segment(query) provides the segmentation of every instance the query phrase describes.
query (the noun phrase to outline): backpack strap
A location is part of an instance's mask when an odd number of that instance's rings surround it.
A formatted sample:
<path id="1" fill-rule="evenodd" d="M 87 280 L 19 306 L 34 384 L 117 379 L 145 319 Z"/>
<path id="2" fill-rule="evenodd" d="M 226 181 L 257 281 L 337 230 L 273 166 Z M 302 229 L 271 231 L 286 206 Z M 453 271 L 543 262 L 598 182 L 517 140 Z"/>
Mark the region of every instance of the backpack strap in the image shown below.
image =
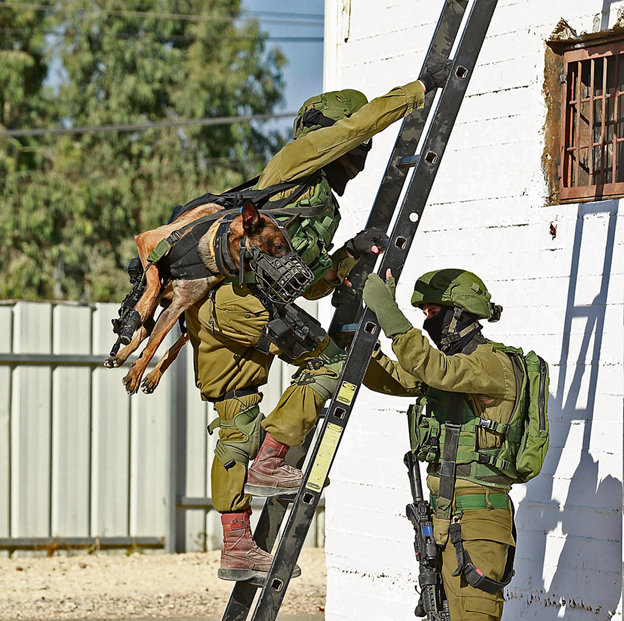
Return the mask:
<path id="1" fill-rule="evenodd" d="M 247 200 L 251 200 L 260 208 L 269 197 L 292 188 L 297 188 L 294 192 L 277 202 L 275 208 L 279 209 L 296 200 L 311 184 L 318 177 L 319 171 L 315 171 L 301 181 L 297 180 L 279 183 L 260 190 L 252 188 L 257 184 L 259 177 L 254 178 L 238 186 L 218 195 L 207 193 L 190 201 L 183 206 L 177 205 L 169 222 L 174 221 L 182 214 L 203 204 L 214 203 L 221 205 L 227 208 L 234 207 L 240 207 Z"/>

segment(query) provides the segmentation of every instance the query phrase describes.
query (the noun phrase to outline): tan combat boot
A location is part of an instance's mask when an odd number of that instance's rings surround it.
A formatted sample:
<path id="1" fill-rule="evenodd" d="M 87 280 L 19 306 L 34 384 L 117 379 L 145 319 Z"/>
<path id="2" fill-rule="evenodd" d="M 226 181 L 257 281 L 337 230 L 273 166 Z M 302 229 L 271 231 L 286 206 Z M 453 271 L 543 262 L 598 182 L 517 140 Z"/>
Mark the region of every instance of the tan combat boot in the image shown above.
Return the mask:
<path id="1" fill-rule="evenodd" d="M 221 555 L 221 565 L 218 571 L 218 577 L 225 580 L 244 581 L 249 581 L 256 584 L 262 584 L 271 566 L 273 559 L 272 555 L 258 547 L 252 536 L 250 524 L 251 507 L 245 511 L 225 513 L 221 515 L 224 539 L 224 545 Z M 298 577 L 301 573 L 300 567 L 295 566 L 292 577 Z"/>
<path id="2" fill-rule="evenodd" d="M 263 443 L 255 459 L 247 471 L 247 482 L 244 489 L 245 493 L 255 496 L 269 497 L 273 496 L 296 493 L 301 485 L 303 478 L 303 472 L 284 463 L 284 458 L 289 449 L 287 445 L 280 443 L 267 433 Z"/>

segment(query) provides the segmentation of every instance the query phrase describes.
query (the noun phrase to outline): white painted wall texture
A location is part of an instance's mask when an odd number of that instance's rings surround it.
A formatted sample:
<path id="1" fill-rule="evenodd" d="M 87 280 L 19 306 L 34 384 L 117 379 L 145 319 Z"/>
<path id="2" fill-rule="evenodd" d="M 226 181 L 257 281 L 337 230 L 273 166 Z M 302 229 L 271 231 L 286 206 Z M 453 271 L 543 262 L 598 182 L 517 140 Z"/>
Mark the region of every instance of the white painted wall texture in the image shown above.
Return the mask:
<path id="1" fill-rule="evenodd" d="M 624 3 L 599 0 L 500 0 L 397 292 L 400 305 L 407 310 L 414 279 L 431 268 L 463 267 L 479 274 L 505 309 L 500 323 L 484 326 L 487 337 L 539 352 L 551 365 L 551 447 L 541 476 L 512 490 L 517 506 L 518 548 L 515 577 L 508 591 L 503 619 L 621 619 L 622 519 L 623 306 L 624 224 L 619 200 L 580 204 L 547 205 L 547 188 L 541 166 L 546 108 L 543 95 L 545 43 L 562 17 L 580 33 L 611 27 Z M 413 531 L 403 512 L 410 495 L 402 456 L 409 447 L 404 414 L 409 401 L 379 396 L 363 388 L 335 464 L 327 493 L 326 544 L 328 571 L 327 619 L 390 620 L 413 618 L 417 569 L 412 547 Z M 442 0 L 326 0 L 325 89 L 356 87 L 372 97 L 417 78 L 442 5 Z M 354 182 L 340 202 L 344 217 L 339 243 L 363 227 L 398 129 L 398 124 L 377 137 L 365 172 Z M 418 328 L 422 323 L 422 315 L 412 309 L 407 314 Z M 551 223 L 558 228 L 555 239 L 548 233 Z M 332 313 L 326 305 L 321 312 L 325 319 Z"/>

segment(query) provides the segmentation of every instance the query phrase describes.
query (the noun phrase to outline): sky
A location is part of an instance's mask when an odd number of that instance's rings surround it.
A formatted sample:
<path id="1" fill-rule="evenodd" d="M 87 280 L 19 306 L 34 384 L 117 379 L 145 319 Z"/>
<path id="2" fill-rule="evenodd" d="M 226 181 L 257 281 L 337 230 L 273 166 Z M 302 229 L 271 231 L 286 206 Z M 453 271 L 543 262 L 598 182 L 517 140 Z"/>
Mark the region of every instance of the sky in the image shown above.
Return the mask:
<path id="1" fill-rule="evenodd" d="M 243 9 L 260 13 L 253 15 L 259 19 L 261 28 L 274 37 L 300 37 L 321 39 L 317 41 L 274 42 L 269 41 L 268 46 L 279 46 L 289 63 L 284 69 L 285 89 L 285 103 L 281 111 L 297 111 L 303 102 L 311 96 L 321 93 L 323 85 L 323 29 L 324 0 L 299 0 L 287 3 L 282 0 L 243 0 Z M 292 125 L 292 120 L 285 119 L 271 124 L 271 128 L 289 129 Z M 289 23 L 276 24 L 270 21 L 274 19 Z M 306 24 L 291 23 L 304 21 Z M 277 13 L 271 17 L 270 12 Z"/>

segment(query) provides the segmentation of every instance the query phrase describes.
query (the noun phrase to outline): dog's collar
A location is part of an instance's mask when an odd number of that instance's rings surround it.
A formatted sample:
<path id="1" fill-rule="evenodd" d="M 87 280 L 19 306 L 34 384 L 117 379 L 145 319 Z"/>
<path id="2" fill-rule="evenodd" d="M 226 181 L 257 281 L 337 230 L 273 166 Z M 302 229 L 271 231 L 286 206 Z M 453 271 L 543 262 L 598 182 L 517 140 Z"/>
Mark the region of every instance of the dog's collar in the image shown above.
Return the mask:
<path id="1" fill-rule="evenodd" d="M 235 276 L 237 271 L 237 267 L 234 262 L 230 250 L 229 243 L 229 239 L 231 231 L 230 227 L 231 223 L 237 214 L 227 214 L 219 223 L 215 232 L 213 248 L 214 248 L 214 259 L 218 270 L 221 275 L 231 278 Z M 241 248 L 244 247 L 245 234 L 241 239 Z M 242 267 L 242 259 L 240 263 Z"/>

